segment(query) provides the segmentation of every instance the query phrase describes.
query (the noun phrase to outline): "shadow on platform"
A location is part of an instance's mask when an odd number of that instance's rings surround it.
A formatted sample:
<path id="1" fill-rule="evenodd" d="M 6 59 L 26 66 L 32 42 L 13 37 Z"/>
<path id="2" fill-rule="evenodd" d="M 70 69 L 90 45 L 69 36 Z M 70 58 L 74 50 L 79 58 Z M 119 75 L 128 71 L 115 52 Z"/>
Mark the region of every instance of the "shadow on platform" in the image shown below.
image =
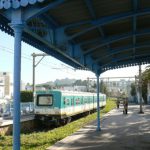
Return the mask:
<path id="1" fill-rule="evenodd" d="M 112 110 L 109 114 L 105 116 L 101 122 L 101 127 L 102 131 L 98 132 L 96 130 L 96 121 L 95 121 L 74 133 L 73 135 L 69 136 L 53 145 L 52 147 L 47 148 L 47 150 L 100 150 L 107 150 L 111 149 L 122 150 L 149 150 L 150 148 L 150 106 L 146 106 L 143 108 L 144 112 L 144 114 L 138 114 L 139 110 L 139 106 L 135 105 L 130 105 L 129 108 L 128 115 L 123 115 L 122 110 L 122 106 L 121 108 Z"/>

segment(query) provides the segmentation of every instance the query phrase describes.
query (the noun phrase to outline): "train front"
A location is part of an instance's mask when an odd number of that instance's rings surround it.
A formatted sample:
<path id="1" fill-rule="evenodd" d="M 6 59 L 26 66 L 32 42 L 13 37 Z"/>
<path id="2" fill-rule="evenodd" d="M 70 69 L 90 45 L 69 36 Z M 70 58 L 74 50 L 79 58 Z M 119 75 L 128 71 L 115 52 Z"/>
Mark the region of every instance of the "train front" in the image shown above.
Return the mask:
<path id="1" fill-rule="evenodd" d="M 34 102 L 35 108 L 34 113 L 35 111 L 35 118 L 42 121 L 46 123 L 54 123 L 58 121 L 56 120 L 59 120 L 61 116 L 60 109 L 60 105 L 61 93 L 58 91 L 43 91 L 41 92 L 37 92 L 36 95 Z"/>

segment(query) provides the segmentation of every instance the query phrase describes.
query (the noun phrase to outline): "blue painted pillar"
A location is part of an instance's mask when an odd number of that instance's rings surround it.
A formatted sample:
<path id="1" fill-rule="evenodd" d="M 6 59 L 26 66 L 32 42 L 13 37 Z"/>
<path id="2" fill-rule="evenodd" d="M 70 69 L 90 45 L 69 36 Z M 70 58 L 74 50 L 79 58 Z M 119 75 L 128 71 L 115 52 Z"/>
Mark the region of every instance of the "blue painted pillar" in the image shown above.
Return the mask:
<path id="1" fill-rule="evenodd" d="M 100 101 L 99 94 L 100 90 L 99 79 L 99 75 L 96 75 L 97 79 L 97 131 L 101 131 L 100 124 Z"/>
<path id="2" fill-rule="evenodd" d="M 15 13 L 12 18 L 12 21 L 10 25 L 11 27 L 14 31 L 14 71 L 13 76 L 14 74 L 13 87 L 13 120 L 13 150 L 20 150 L 20 88 L 21 64 L 21 40 L 23 28 L 24 25 L 23 24 L 19 19 L 18 16 L 22 16 L 20 14 L 20 12 L 16 12 L 16 16 Z"/>

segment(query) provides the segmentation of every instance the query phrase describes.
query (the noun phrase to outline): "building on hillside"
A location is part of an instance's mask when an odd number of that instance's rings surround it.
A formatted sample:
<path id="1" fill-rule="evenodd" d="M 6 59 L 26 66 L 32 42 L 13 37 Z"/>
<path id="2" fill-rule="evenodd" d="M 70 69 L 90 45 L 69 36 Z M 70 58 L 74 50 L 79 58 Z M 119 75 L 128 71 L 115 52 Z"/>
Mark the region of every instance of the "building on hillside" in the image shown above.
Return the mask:
<path id="1" fill-rule="evenodd" d="M 40 85 L 36 85 L 35 90 L 38 91 L 45 91 L 47 89 L 42 85 L 44 84 L 38 84 Z M 25 86 L 25 90 L 28 91 L 32 91 L 33 89 L 32 84 L 31 86 L 28 82 Z"/>
<path id="2" fill-rule="evenodd" d="M 64 86 L 60 88 L 63 90 L 72 91 L 76 91 L 87 92 L 87 86 L 79 86 L 75 85 L 77 86 Z"/>
<path id="3" fill-rule="evenodd" d="M 131 87 L 131 83 L 135 82 L 131 80 L 126 80 L 122 79 L 118 81 L 104 81 L 105 85 L 106 85 L 109 92 L 110 94 L 111 92 L 112 96 L 118 96 L 122 94 L 123 92 L 126 96 L 130 96 Z"/>

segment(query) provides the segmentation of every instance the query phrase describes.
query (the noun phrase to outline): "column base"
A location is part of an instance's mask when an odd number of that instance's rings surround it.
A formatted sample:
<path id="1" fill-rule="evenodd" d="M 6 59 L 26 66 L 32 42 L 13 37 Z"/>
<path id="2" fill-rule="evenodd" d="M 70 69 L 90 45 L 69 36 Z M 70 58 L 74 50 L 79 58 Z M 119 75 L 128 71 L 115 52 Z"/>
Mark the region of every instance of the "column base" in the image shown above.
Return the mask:
<path id="1" fill-rule="evenodd" d="M 101 131 L 101 128 L 97 128 L 96 131 Z"/>
<path id="2" fill-rule="evenodd" d="M 142 111 L 137 112 L 140 114 L 144 114 L 144 112 Z"/>

